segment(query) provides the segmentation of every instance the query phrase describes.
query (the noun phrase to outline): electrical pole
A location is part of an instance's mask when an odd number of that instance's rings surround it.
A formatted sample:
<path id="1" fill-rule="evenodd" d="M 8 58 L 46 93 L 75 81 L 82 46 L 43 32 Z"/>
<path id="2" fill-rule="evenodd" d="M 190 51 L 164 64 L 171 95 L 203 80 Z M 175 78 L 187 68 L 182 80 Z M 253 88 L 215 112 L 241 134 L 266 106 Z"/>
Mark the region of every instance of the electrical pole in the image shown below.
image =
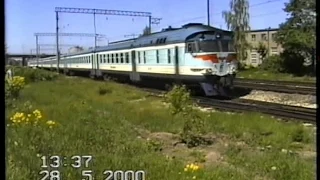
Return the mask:
<path id="1" fill-rule="evenodd" d="M 94 50 L 96 50 L 97 44 L 97 38 L 96 33 L 97 35 L 96 30 L 96 22 L 95 13 L 93 13 L 94 21 L 94 32 L 95 36 L 94 41 Z"/>
<path id="2" fill-rule="evenodd" d="M 268 42 L 268 46 L 267 57 L 270 57 L 270 33 L 271 27 L 269 27 L 267 32 L 267 36 L 268 40 L 267 38 Z"/>
<path id="3" fill-rule="evenodd" d="M 207 0 L 207 20 L 208 22 L 207 23 L 209 27 L 210 25 L 210 0 Z"/>
<path id="4" fill-rule="evenodd" d="M 38 66 L 39 52 L 38 40 L 38 36 L 36 34 L 36 56 L 37 66 Z"/>
<path id="5" fill-rule="evenodd" d="M 151 34 L 151 28 L 152 18 L 150 14 L 149 19 L 149 34 Z"/>
<path id="6" fill-rule="evenodd" d="M 59 57 L 60 54 L 59 49 L 59 25 L 58 23 L 59 19 L 59 15 L 58 13 L 60 12 L 56 11 L 56 52 L 57 66 L 57 70 L 59 74 L 60 55 Z"/>
<path id="7" fill-rule="evenodd" d="M 150 27 L 150 35 L 152 32 L 151 25 L 154 24 L 158 25 L 160 22 L 161 19 L 162 21 L 162 18 L 151 18 Z"/>
<path id="8" fill-rule="evenodd" d="M 87 37 L 105 37 L 105 35 L 96 34 L 84 33 L 59 33 L 59 29 L 58 26 L 56 28 L 56 33 L 35 33 L 36 39 L 37 40 L 38 36 L 56 36 L 56 47 L 57 65 L 58 65 L 57 68 L 59 71 L 60 58 L 60 54 L 61 54 L 59 46 L 59 36 L 70 36 Z M 57 17 L 57 25 L 58 25 L 58 16 Z M 39 47 L 39 45 L 37 41 L 37 46 Z M 56 14 L 58 15 L 58 13 Z"/>

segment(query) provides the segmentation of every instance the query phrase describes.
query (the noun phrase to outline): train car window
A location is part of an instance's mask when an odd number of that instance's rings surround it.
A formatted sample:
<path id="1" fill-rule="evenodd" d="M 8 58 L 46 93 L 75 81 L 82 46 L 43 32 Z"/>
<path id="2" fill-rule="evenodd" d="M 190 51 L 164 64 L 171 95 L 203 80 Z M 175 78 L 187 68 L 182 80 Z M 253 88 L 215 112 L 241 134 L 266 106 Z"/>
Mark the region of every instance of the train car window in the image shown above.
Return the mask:
<path id="1" fill-rule="evenodd" d="M 140 65 L 140 52 L 138 50 L 137 54 L 138 53 L 137 59 L 138 57 L 138 62 Z"/>
<path id="2" fill-rule="evenodd" d="M 124 63 L 124 60 L 123 53 L 120 53 L 120 63 Z"/>
<path id="3" fill-rule="evenodd" d="M 159 62 L 159 50 L 156 50 L 156 60 L 158 64 Z"/>
<path id="4" fill-rule="evenodd" d="M 146 64 L 146 52 L 144 50 L 143 53 L 144 64 Z"/>
<path id="5" fill-rule="evenodd" d="M 110 58 L 108 53 L 107 55 L 107 63 L 110 63 L 109 57 Z"/>
<path id="6" fill-rule="evenodd" d="M 119 57 L 117 52 L 116 55 L 116 63 L 119 63 Z"/>
<path id="7" fill-rule="evenodd" d="M 91 57 L 89 55 L 89 63 L 91 63 Z"/>
<path id="8" fill-rule="evenodd" d="M 163 41 L 163 43 L 165 43 L 167 38 L 164 38 Z"/>
<path id="9" fill-rule="evenodd" d="M 125 54 L 126 63 L 129 63 L 129 53 L 127 51 Z"/>
<path id="10" fill-rule="evenodd" d="M 170 54 L 171 50 L 169 48 L 167 53 L 168 55 L 168 64 L 172 63 L 171 62 L 171 52 Z"/>
<path id="11" fill-rule="evenodd" d="M 103 63 L 106 63 L 106 54 L 104 54 L 103 57 Z"/>
<path id="12" fill-rule="evenodd" d="M 114 54 L 111 54 L 111 63 L 112 63 L 116 62 L 114 60 Z"/>
<path id="13" fill-rule="evenodd" d="M 187 46 L 187 52 L 192 52 L 193 50 L 192 43 L 188 43 Z"/>

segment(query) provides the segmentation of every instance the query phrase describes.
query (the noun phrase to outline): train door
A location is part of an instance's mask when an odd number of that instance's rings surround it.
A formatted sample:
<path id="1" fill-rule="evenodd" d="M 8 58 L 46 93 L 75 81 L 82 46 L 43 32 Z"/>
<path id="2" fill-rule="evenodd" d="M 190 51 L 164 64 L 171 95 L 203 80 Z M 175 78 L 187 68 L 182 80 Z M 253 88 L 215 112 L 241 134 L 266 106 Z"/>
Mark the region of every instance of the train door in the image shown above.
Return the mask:
<path id="1" fill-rule="evenodd" d="M 179 48 L 176 46 L 175 45 L 174 52 L 174 67 L 175 77 L 178 82 L 179 80 L 179 73 L 180 75 L 179 70 L 180 70 L 179 67 L 180 66 L 179 63 L 180 65 L 179 61 L 180 57 L 179 59 Z"/>
<path id="2" fill-rule="evenodd" d="M 92 77 L 96 75 L 96 65 L 94 53 L 93 55 L 92 53 L 90 57 L 92 69 L 91 70 L 91 75 Z"/>
<path id="3" fill-rule="evenodd" d="M 136 82 L 140 81 L 140 75 L 137 71 L 136 56 L 135 51 L 131 51 L 131 58 L 132 70 L 130 74 L 130 80 Z"/>
<path id="4" fill-rule="evenodd" d="M 101 74 L 99 68 L 99 54 L 92 54 L 91 57 L 91 62 L 92 66 L 91 75 L 97 76 L 101 76 Z"/>
<path id="5" fill-rule="evenodd" d="M 64 69 L 68 68 L 68 62 L 70 64 L 71 63 L 71 59 L 64 59 L 62 60 L 63 66 L 63 68 L 66 68 Z M 61 63 L 61 58 L 60 61 Z M 59 64 L 59 66 L 60 66 L 60 65 Z"/>

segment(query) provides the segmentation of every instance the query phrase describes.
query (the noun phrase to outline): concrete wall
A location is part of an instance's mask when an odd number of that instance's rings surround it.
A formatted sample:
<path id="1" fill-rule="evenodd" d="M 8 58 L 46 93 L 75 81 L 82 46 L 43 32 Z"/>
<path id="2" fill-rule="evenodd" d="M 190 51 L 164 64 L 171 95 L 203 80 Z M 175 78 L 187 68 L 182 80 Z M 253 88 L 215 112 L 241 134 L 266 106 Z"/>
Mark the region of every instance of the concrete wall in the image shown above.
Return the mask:
<path id="1" fill-rule="evenodd" d="M 273 55 L 279 54 L 283 51 L 282 47 L 275 42 L 274 37 L 278 29 L 263 29 L 261 30 L 254 30 L 247 34 L 247 41 L 251 44 L 253 48 L 250 50 L 248 50 L 248 57 L 243 62 L 248 65 L 257 66 L 262 63 L 262 59 L 260 57 L 259 53 L 257 52 L 257 48 L 259 44 L 259 42 L 262 42 L 267 47 L 268 51 L 266 57 Z"/>

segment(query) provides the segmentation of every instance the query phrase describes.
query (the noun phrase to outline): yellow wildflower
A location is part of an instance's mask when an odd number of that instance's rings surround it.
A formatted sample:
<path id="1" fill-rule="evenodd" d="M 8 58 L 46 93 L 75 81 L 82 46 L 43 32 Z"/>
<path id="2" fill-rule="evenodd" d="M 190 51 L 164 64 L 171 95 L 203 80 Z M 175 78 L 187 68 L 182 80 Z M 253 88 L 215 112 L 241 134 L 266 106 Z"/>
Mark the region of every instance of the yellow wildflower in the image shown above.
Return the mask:
<path id="1" fill-rule="evenodd" d="M 51 125 L 55 125 L 55 122 L 50 120 L 46 122 L 46 124 Z"/>
<path id="2" fill-rule="evenodd" d="M 185 171 L 189 171 L 189 170 L 193 172 L 193 171 L 197 171 L 200 167 L 197 165 L 192 163 L 187 165 L 186 166 L 184 169 Z"/>

